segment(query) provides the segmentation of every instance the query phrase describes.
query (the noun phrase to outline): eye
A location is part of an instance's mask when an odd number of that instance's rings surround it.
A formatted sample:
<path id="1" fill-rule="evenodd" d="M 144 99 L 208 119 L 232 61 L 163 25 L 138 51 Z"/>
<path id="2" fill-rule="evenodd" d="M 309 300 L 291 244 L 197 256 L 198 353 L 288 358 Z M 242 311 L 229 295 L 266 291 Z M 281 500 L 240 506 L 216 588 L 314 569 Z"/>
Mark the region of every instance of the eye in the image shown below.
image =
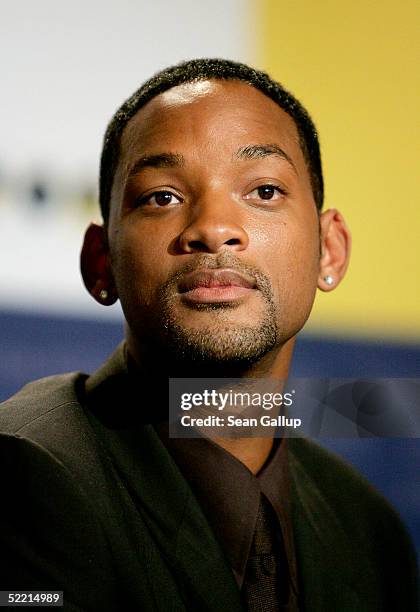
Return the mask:
<path id="1" fill-rule="evenodd" d="M 172 204 L 176 204 L 182 202 L 181 198 L 177 196 L 173 193 L 169 191 L 162 190 L 160 191 L 156 191 L 152 193 L 145 196 L 142 196 L 136 200 L 137 206 L 147 206 L 164 207 Z"/>
<path id="2" fill-rule="evenodd" d="M 277 200 L 281 198 L 286 195 L 286 191 L 280 187 L 275 185 L 269 184 L 259 186 L 243 197 L 246 199 L 261 200 Z"/>

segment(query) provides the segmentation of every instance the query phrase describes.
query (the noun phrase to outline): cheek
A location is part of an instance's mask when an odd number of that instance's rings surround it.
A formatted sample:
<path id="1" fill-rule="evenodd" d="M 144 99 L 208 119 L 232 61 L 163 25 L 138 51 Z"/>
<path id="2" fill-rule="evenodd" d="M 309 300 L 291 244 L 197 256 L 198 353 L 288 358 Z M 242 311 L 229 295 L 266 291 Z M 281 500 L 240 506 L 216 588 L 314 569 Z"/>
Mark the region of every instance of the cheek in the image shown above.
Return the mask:
<path id="1" fill-rule="evenodd" d="M 319 266 L 319 237 L 318 222 L 313 217 L 297 223 L 291 220 L 285 220 L 279 223 L 274 233 L 272 224 L 264 233 L 260 231 L 259 236 L 265 255 L 265 267 L 272 281 L 273 290 L 280 304 L 289 303 L 294 303 L 297 308 L 306 307 L 313 302 L 316 289 Z"/>
<path id="2" fill-rule="evenodd" d="M 147 230 L 147 228 L 142 229 L 132 225 L 121 230 L 111 252 L 116 254 L 112 261 L 112 265 L 118 292 L 122 303 L 133 303 L 137 308 L 152 306 L 157 289 L 167 278 L 168 272 L 165 263 L 166 247 L 162 244 L 158 234 Z"/>

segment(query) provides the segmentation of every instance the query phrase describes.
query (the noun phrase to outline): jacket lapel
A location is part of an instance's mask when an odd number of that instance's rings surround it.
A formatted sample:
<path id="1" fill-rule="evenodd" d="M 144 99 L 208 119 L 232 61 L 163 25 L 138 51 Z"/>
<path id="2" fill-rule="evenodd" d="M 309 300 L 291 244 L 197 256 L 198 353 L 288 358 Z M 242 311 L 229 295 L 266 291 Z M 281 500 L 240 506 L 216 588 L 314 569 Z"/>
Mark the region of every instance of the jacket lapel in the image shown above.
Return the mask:
<path id="1" fill-rule="evenodd" d="M 351 535 L 352 525 L 348 523 L 345 531 L 342 521 L 323 493 L 328 489 L 328 483 L 322 481 L 322 489 L 304 466 L 309 457 L 310 443 L 300 439 L 289 439 L 289 462 L 292 487 L 292 517 L 299 574 L 300 587 L 303 592 L 304 609 L 313 612 L 325 612 L 325 610 L 373 610 L 369 601 L 375 583 L 375 577 L 368 563 L 363 557 L 363 551 L 359 550 Z M 337 491 L 330 490 L 329 494 L 333 498 Z M 357 524 L 358 517 L 354 515 L 354 524 Z M 324 479 L 320 468 L 320 482 Z"/>
<path id="2" fill-rule="evenodd" d="M 186 607 L 215 611 L 220 609 L 241 610 L 239 591 L 231 570 L 189 486 L 151 424 L 143 419 L 140 411 L 148 406 L 135 406 L 135 398 L 139 396 L 138 381 L 135 389 L 125 366 L 123 351 L 121 345 L 107 363 L 86 382 L 91 422 L 111 458 L 119 477 L 128 491 L 140 515 L 176 581 Z M 153 571 L 148 577 L 153 581 Z"/>

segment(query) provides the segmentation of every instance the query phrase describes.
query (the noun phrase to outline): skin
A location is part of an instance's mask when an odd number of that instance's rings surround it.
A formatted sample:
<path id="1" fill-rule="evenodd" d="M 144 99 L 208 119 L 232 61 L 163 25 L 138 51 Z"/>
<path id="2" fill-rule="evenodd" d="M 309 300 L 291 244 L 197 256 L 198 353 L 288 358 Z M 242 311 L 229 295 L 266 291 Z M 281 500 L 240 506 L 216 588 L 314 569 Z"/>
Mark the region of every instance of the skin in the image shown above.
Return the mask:
<path id="1" fill-rule="evenodd" d="M 309 317 L 317 288 L 328 292 L 336 287 L 346 272 L 350 247 L 350 235 L 341 215 L 335 208 L 318 215 L 311 188 L 310 179 L 293 120 L 275 103 L 256 89 L 241 82 L 212 80 L 175 87 L 151 100 L 130 120 L 123 133 L 120 159 L 113 186 L 108 226 L 91 225 L 87 230 L 82 255 L 82 273 L 88 290 L 100 303 L 111 304 L 119 298 L 125 314 L 127 348 L 141 371 L 155 365 L 152 345 L 157 342 L 161 356 L 165 354 L 165 338 L 159 313 L 166 308 L 172 321 L 191 338 L 201 334 L 224 356 L 234 347 L 241 330 L 258 329 L 270 312 L 276 328 L 275 340 L 267 352 L 241 372 L 242 376 L 286 379 L 296 335 Z M 212 305 L 188 301 L 169 280 L 190 269 L 219 266 L 233 268 L 260 280 L 261 284 L 236 296 L 228 305 L 221 304 L 216 289 L 210 290 Z M 225 438 L 216 440 L 255 473 L 261 468 L 271 449 L 272 439 L 266 438 L 229 440 Z M 154 159 L 153 164 L 146 164 L 143 159 L 162 154 L 176 155 L 176 165 Z M 162 378 L 171 375 L 170 367 L 163 359 L 159 365 Z M 251 154 L 249 145 L 266 148 Z M 166 303 L 162 305 L 162 288 L 166 284 Z M 104 301 L 100 296 L 101 289 L 107 289 L 108 298 Z M 328 274 L 335 280 L 331 287 L 324 279 Z M 222 337 L 229 339 L 224 346 L 219 344 Z M 273 144 L 285 154 L 273 152 Z"/>

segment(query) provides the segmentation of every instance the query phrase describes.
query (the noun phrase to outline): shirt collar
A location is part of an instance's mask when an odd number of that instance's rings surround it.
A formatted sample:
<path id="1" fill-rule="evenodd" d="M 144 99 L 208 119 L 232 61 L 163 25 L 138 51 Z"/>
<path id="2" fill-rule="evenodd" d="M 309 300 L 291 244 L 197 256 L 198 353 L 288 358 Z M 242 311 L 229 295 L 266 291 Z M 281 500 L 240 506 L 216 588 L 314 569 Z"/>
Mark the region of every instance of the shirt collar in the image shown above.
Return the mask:
<path id="1" fill-rule="evenodd" d="M 275 439 L 271 453 L 265 464 L 258 474 L 254 475 L 244 464 L 220 446 L 205 438 L 180 439 L 169 438 L 167 422 L 154 425 L 159 436 L 193 490 L 231 566 L 239 585 L 242 586 L 247 562 L 255 529 L 261 493 L 267 497 L 276 513 L 283 536 L 292 582 L 296 579 L 294 551 L 290 516 L 289 481 L 287 474 L 287 439 Z"/>

